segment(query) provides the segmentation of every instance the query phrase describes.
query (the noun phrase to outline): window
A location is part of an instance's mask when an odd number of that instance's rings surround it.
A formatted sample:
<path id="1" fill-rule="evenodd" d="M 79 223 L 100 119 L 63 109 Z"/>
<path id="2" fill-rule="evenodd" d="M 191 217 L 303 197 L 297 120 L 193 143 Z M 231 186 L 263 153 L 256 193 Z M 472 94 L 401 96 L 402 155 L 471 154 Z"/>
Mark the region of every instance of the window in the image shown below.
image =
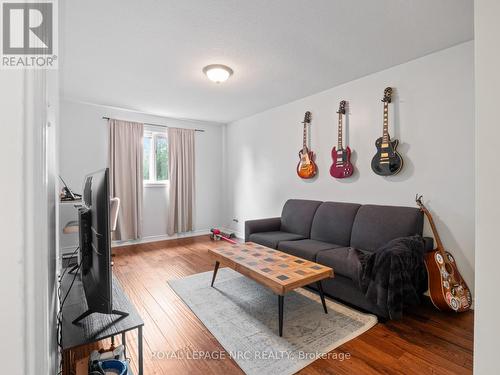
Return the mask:
<path id="1" fill-rule="evenodd" d="M 168 146 L 166 134 L 164 133 L 152 131 L 145 131 L 143 141 L 143 179 L 145 184 L 156 184 L 160 185 L 165 184 L 168 180 Z"/>

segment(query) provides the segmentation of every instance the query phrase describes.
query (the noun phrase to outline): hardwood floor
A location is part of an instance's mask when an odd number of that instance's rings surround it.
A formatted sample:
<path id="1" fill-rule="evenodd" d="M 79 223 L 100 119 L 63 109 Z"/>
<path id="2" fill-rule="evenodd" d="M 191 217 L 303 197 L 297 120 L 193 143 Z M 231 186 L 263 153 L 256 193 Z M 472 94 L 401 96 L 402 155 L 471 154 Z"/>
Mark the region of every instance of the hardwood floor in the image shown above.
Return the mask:
<path id="1" fill-rule="evenodd" d="M 193 238 L 114 248 L 114 272 L 131 300 L 137 307 L 145 322 L 144 333 L 144 356 L 145 374 L 191 374 L 243 374 L 235 362 L 230 359 L 199 359 L 185 358 L 186 354 L 200 351 L 217 352 L 225 350 L 190 310 L 168 286 L 167 280 L 212 270 L 213 266 L 207 254 L 207 249 L 215 246 L 206 235 Z M 473 312 L 456 315 L 437 312 L 429 303 L 411 312 L 407 312 L 401 321 L 390 321 L 384 324 L 380 323 L 366 333 L 334 350 L 338 358 L 348 354 L 351 358 L 342 360 L 332 358 L 318 360 L 303 370 L 299 374 L 422 374 L 472 374 L 473 328 Z M 132 357 L 132 368 L 137 364 L 135 340 L 131 335 L 126 338 L 132 346 L 128 352 Z M 176 358 L 171 358 L 174 352 L 178 353 Z"/>

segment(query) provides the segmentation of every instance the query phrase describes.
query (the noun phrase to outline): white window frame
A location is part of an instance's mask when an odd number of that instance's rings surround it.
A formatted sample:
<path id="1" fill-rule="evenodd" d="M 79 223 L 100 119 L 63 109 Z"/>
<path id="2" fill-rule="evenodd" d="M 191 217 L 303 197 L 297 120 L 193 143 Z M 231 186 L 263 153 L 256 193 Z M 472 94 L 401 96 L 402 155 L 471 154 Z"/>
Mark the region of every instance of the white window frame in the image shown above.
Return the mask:
<path id="1" fill-rule="evenodd" d="M 167 139 L 167 135 L 166 131 L 147 130 L 145 128 L 143 138 L 151 138 L 151 143 L 149 165 L 149 174 L 150 180 L 143 180 L 144 186 L 157 187 L 164 187 L 169 184 L 169 179 L 161 181 L 156 180 L 156 139 L 161 137 Z"/>

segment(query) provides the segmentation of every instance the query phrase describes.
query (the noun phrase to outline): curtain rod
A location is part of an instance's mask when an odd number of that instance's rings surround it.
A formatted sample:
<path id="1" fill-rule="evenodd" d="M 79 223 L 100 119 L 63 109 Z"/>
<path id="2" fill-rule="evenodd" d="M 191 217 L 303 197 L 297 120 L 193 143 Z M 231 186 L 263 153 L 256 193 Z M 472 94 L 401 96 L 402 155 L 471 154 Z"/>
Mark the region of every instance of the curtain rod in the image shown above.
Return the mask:
<path id="1" fill-rule="evenodd" d="M 146 125 L 155 126 L 163 127 L 167 128 L 168 126 L 160 124 L 144 123 L 142 124 Z M 197 132 L 205 132 L 205 130 L 201 129 L 193 129 Z M 110 120 L 112 118 L 104 116 L 103 115 L 102 119 Z M 139 121 L 135 121 L 133 122 L 137 122 Z M 121 120 L 124 121 L 126 120 Z"/>

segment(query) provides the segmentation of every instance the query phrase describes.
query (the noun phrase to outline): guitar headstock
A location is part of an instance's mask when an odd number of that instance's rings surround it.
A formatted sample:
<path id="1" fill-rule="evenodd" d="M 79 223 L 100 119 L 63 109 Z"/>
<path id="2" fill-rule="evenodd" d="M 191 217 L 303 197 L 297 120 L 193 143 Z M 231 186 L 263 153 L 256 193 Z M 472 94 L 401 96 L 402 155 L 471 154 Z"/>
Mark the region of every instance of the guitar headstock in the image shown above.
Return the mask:
<path id="1" fill-rule="evenodd" d="M 340 114 L 345 114 L 346 110 L 346 102 L 347 101 L 343 100 L 341 102 L 340 100 L 339 106 L 339 110 L 336 112 Z"/>
<path id="2" fill-rule="evenodd" d="M 391 103 L 392 99 L 392 95 L 393 89 L 390 87 L 386 87 L 384 91 L 384 96 L 382 100 L 382 102 L 384 102 Z"/>
<path id="3" fill-rule="evenodd" d="M 423 196 L 417 194 L 415 200 L 421 211 L 425 212 L 427 209 L 424 205 L 422 200 L 423 198 Z"/>
<path id="4" fill-rule="evenodd" d="M 304 119 L 302 123 L 304 124 L 308 124 L 311 123 L 311 113 L 312 112 L 308 111 L 306 113 L 305 111 Z"/>

